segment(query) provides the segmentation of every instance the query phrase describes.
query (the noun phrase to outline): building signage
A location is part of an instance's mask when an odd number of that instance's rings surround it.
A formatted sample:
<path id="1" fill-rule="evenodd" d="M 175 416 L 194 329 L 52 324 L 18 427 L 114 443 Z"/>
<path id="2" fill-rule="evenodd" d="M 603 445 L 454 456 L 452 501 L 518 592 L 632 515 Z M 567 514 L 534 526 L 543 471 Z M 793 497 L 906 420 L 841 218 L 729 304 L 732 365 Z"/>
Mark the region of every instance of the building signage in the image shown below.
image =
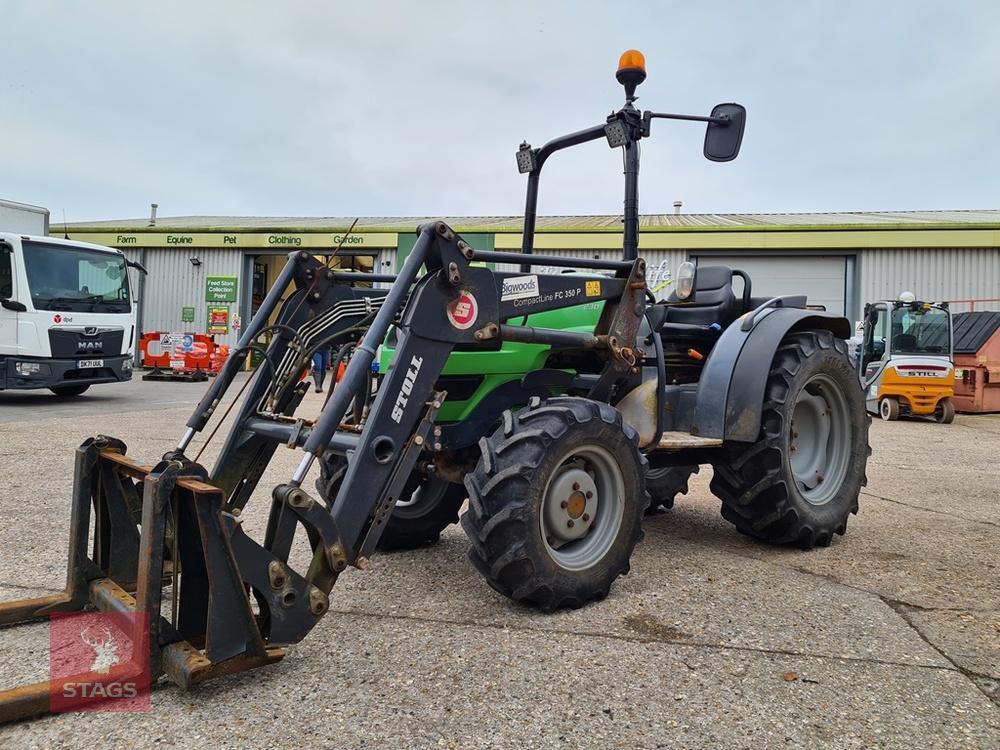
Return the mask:
<path id="1" fill-rule="evenodd" d="M 229 331 L 229 307 L 217 307 L 213 306 L 208 308 L 208 327 L 207 332 L 210 334 L 227 334 Z"/>
<path id="2" fill-rule="evenodd" d="M 70 230 L 72 239 L 115 247 L 162 247 L 178 249 L 203 248 L 266 249 L 288 251 L 307 247 L 315 252 L 324 249 L 331 251 L 341 246 L 342 251 L 363 249 L 396 248 L 398 241 L 398 232 L 347 233 L 343 231 L 337 232 L 203 232 L 171 233 L 151 231 L 121 232 L 79 232 Z"/>
<path id="3" fill-rule="evenodd" d="M 194 322 L 195 318 L 195 307 L 182 307 L 181 312 L 181 322 L 188 323 Z"/>
<path id="4" fill-rule="evenodd" d="M 235 302 L 237 291 L 237 276 L 208 276 L 206 282 L 206 301 L 211 302 Z"/>

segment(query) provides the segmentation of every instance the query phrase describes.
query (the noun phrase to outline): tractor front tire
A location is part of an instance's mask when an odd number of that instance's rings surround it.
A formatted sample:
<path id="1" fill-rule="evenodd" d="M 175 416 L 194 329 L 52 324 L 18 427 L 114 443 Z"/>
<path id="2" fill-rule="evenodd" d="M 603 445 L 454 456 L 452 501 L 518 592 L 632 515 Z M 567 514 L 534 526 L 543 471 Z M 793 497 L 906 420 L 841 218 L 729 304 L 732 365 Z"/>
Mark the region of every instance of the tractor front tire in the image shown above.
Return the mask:
<path id="1" fill-rule="evenodd" d="M 884 397 L 879 403 L 879 414 L 883 421 L 895 421 L 899 419 L 900 413 L 900 406 L 897 399 L 890 397 Z"/>
<path id="2" fill-rule="evenodd" d="M 666 509 L 673 508 L 676 495 L 686 495 L 689 489 L 688 481 L 692 475 L 698 473 L 701 468 L 697 465 L 690 465 L 686 466 L 666 466 L 660 467 L 650 466 L 646 475 L 646 490 L 652 499 L 647 513 L 653 514 L 660 506 Z"/>
<path id="3" fill-rule="evenodd" d="M 775 354 L 767 380 L 759 439 L 753 443 L 726 443 L 721 450 L 725 458 L 715 462 L 711 491 L 722 500 L 722 515 L 745 534 L 776 544 L 795 544 L 804 549 L 830 545 L 834 534 L 844 535 L 850 514 L 857 514 L 859 493 L 866 482 L 865 469 L 870 450 L 868 439 L 870 419 L 865 407 L 864 395 L 848 357 L 846 343 L 824 329 L 787 334 Z"/>
<path id="4" fill-rule="evenodd" d="M 647 462 L 638 448 L 638 433 L 623 422 L 620 413 L 608 404 L 580 398 L 561 397 L 535 402 L 517 413 L 506 412 L 501 426 L 489 437 L 480 440 L 481 457 L 475 470 L 465 477 L 470 507 L 462 517 L 462 525 L 472 543 L 468 557 L 494 590 L 518 602 L 550 611 L 560 608 L 575 608 L 605 597 L 614 581 L 629 570 L 629 558 L 642 535 L 641 520 L 649 502 L 643 486 Z"/>
<path id="5" fill-rule="evenodd" d="M 458 512 L 466 497 L 466 491 L 462 485 L 449 482 L 437 476 L 413 472 L 410 476 L 393 511 L 380 536 L 377 547 L 381 551 L 411 550 L 432 545 L 438 541 L 441 533 L 447 526 L 458 522 Z M 329 504 L 334 501 L 347 466 L 346 458 L 338 454 L 329 454 L 321 459 L 321 477 L 315 481 L 317 490 Z"/>

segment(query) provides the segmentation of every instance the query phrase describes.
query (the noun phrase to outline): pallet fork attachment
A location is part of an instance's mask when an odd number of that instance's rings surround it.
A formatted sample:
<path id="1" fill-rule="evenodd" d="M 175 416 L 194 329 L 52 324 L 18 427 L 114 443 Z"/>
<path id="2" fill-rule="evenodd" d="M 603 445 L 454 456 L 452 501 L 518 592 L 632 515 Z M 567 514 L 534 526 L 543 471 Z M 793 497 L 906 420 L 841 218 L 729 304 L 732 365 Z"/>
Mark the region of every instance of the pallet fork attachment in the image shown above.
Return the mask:
<path id="1" fill-rule="evenodd" d="M 447 395 L 435 385 L 455 346 L 498 346 L 505 338 L 594 352 L 603 361 L 595 387 L 605 389 L 630 375 L 643 353 L 634 348 L 646 290 L 644 261 L 604 261 L 504 254 L 503 261 L 599 267 L 614 272 L 614 276 L 537 275 L 538 298 L 514 303 L 501 294 L 506 275 L 472 263 L 500 259 L 493 253 L 477 252 L 440 221 L 420 227 L 418 240 L 393 286 L 387 291 L 346 289 L 308 253 L 292 253 L 279 281 L 286 285 L 270 294 L 196 410 L 179 445 L 152 468 L 132 461 L 123 442 L 104 435 L 86 440 L 76 451 L 67 584 L 61 594 L 0 604 L 0 628 L 91 607 L 104 612 L 135 613 L 146 629 L 130 634 L 137 660 L 114 668 L 112 676 L 147 671 L 151 684 L 163 676 L 185 689 L 210 679 L 278 662 L 288 646 L 301 640 L 328 610 L 330 589 L 348 565 L 364 568 L 422 451 L 441 450 L 437 412 Z M 236 374 L 239 362 L 277 311 L 279 320 L 261 365 L 252 378 L 233 426 L 212 472 L 184 456 L 193 436 L 204 428 Z M 313 348 L 368 324 L 339 384 L 315 421 L 292 417 L 305 391 L 296 376 Z M 304 457 L 289 481 L 274 487 L 263 543 L 252 540 L 239 519 L 276 447 L 304 448 Z M 583 301 L 605 302 L 605 310 L 593 335 L 510 325 L 506 321 Z M 400 331 L 396 363 L 383 380 L 360 428 L 343 423 L 352 403 L 365 398 L 371 361 L 392 324 Z M 327 502 L 312 498 L 301 485 L 314 459 L 328 450 L 348 455 L 348 469 L 336 497 Z M 0 723 L 47 712 L 60 679 L 0 692 Z M 288 565 L 293 538 L 301 525 L 314 553 L 304 575 Z M 106 681 L 109 676 L 90 672 L 73 680 Z"/>
<path id="2" fill-rule="evenodd" d="M 106 683 L 146 673 L 153 683 L 162 674 L 185 688 L 211 678 L 272 663 L 283 658 L 284 649 L 272 647 L 263 638 L 246 599 L 232 548 L 234 538 L 242 535 L 234 518 L 221 513 L 222 494 L 180 462 L 162 462 L 153 469 L 128 459 L 122 442 L 104 436 L 86 440 L 76 451 L 67 588 L 60 594 L 0 604 L 0 627 L 43 619 L 52 613 L 78 611 L 88 607 L 107 612 L 136 613 L 135 623 L 148 622 L 148 632 L 138 628 L 127 634 L 133 642 L 133 661 L 117 665 L 110 673 L 87 673 L 0 691 L 0 723 L 50 711 L 50 697 L 66 682 Z M 180 569 L 179 560 L 183 560 L 185 584 L 178 601 L 180 617 L 175 626 L 161 616 L 163 589 Z M 94 516 L 93 550 L 88 553 L 91 512 Z M 134 520 L 141 492 L 142 519 L 138 530 Z M 168 529 L 177 546 L 168 545 Z M 174 550 L 177 558 L 164 559 Z"/>

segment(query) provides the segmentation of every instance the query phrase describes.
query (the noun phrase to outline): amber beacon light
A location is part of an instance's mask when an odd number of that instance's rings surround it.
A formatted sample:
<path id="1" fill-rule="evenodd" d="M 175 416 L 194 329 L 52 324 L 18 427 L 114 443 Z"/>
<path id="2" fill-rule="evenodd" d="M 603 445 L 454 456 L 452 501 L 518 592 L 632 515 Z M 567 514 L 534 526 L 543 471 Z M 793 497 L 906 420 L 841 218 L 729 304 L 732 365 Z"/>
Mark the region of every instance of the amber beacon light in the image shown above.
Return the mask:
<path id="1" fill-rule="evenodd" d="M 645 80 L 646 76 L 645 59 L 643 54 L 637 50 L 631 49 L 626 51 L 620 56 L 618 68 L 616 74 L 616 79 L 625 87 L 627 99 L 630 101 L 634 98 L 635 88 Z"/>

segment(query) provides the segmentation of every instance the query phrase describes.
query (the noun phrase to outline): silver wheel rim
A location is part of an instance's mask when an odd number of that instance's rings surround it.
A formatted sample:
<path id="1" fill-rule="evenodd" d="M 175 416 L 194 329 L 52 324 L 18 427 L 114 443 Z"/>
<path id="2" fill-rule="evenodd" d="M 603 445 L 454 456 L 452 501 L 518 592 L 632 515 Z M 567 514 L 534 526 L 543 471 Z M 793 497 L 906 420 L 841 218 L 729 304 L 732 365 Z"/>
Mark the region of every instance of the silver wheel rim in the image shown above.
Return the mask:
<path id="1" fill-rule="evenodd" d="M 543 493 L 539 516 L 540 530 L 547 553 L 561 567 L 568 570 L 583 570 L 600 562 L 614 544 L 623 522 L 625 484 L 620 465 L 609 451 L 599 445 L 587 445 L 572 449 L 565 454 L 547 483 Z"/>
<path id="2" fill-rule="evenodd" d="M 883 399 L 880 405 L 880 411 L 881 415 L 884 420 L 888 420 L 890 413 L 890 405 L 888 399 Z"/>
<path id="3" fill-rule="evenodd" d="M 847 401 L 841 386 L 826 374 L 817 374 L 808 380 L 797 396 L 793 411 L 789 439 L 789 463 L 799 493 L 811 504 L 823 505 L 833 498 L 840 488 L 848 471 L 852 436 Z"/>

